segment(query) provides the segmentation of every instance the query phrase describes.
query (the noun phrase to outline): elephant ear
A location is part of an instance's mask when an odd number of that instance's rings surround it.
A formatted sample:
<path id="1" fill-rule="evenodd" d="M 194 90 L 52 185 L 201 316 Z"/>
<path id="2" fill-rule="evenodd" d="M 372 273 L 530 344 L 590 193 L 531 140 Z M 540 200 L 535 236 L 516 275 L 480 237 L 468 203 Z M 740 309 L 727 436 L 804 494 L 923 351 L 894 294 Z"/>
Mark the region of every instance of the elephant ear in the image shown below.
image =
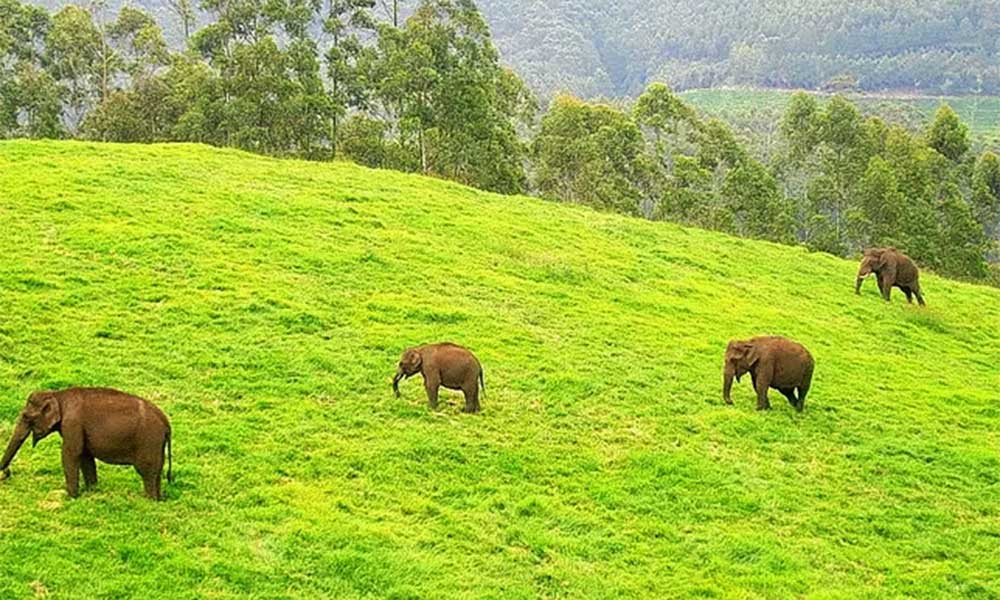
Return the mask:
<path id="1" fill-rule="evenodd" d="M 39 411 L 39 416 L 36 422 L 37 429 L 47 432 L 51 432 L 58 424 L 61 420 L 61 408 L 55 394 L 50 393 L 39 396 L 36 401 Z"/>
<path id="2" fill-rule="evenodd" d="M 886 263 L 886 253 L 885 249 L 873 249 L 865 250 L 861 268 L 860 270 L 865 273 L 869 273 L 876 272 L 884 268 Z"/>
<path id="3" fill-rule="evenodd" d="M 422 366 L 422 354 L 417 348 L 411 348 L 405 353 L 404 362 L 408 368 L 410 368 L 414 373 L 419 371 Z"/>
<path id="4" fill-rule="evenodd" d="M 727 350 L 727 359 L 732 361 L 736 367 L 738 374 L 750 368 L 756 360 L 752 360 L 751 356 L 754 351 L 754 345 L 748 342 L 731 342 Z"/>
<path id="5" fill-rule="evenodd" d="M 873 265 L 873 270 L 880 270 L 886 268 L 889 255 L 890 253 L 882 251 L 877 256 L 876 254 Z"/>
<path id="6" fill-rule="evenodd" d="M 746 346 L 746 350 L 744 356 L 744 363 L 748 369 L 752 368 L 760 359 L 761 355 L 760 349 L 754 344 L 747 343 Z"/>

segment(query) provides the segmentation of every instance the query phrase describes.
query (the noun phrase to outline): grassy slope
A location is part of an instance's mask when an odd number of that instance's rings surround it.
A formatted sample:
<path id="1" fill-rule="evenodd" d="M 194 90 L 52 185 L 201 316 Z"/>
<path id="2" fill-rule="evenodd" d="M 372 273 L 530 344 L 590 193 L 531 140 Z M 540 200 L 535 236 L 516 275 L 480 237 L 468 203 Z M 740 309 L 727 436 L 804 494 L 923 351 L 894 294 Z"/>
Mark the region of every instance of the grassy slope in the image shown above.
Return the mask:
<path id="1" fill-rule="evenodd" d="M 1000 97 L 988 96 L 925 96 L 853 94 L 848 97 L 867 111 L 897 121 L 901 119 L 915 121 L 917 125 L 924 126 L 932 121 L 935 111 L 942 102 L 949 104 L 969 127 L 970 135 L 975 142 L 992 147 L 1000 147 Z M 742 88 L 714 88 L 685 91 L 680 94 L 682 98 L 709 116 L 740 125 L 756 120 L 775 122 L 779 121 L 793 92 L 785 90 Z"/>
<path id="2" fill-rule="evenodd" d="M 924 276 L 928 309 L 881 302 L 871 281 L 859 299 L 851 293 L 855 265 L 826 255 L 532 200 L 491 195 L 428 179 L 349 166 L 280 161 L 195 146 L 148 147 L 16 142 L 0 144 L 0 440 L 5 443 L 26 394 L 39 387 L 94 383 L 125 388 L 158 402 L 173 419 L 176 482 L 159 505 L 141 499 L 139 478 L 129 469 L 102 465 L 100 487 L 71 502 L 63 495 L 57 436 L 22 450 L 0 490 L 0 597 L 117 598 L 145 589 L 144 598 L 761 597 L 998 597 L 1000 566 L 1000 291 Z M 721 353 L 728 338 L 768 332 L 787 334 L 807 344 L 818 362 L 811 398 L 799 416 L 776 394 L 772 413 L 755 413 L 747 379 L 734 391 L 735 407 L 721 401 Z M 439 414 L 428 413 L 418 381 L 406 381 L 399 401 L 388 387 L 397 354 L 408 344 L 443 339 L 467 343 L 484 359 L 488 391 L 482 416 L 462 416 L 454 394 Z"/>

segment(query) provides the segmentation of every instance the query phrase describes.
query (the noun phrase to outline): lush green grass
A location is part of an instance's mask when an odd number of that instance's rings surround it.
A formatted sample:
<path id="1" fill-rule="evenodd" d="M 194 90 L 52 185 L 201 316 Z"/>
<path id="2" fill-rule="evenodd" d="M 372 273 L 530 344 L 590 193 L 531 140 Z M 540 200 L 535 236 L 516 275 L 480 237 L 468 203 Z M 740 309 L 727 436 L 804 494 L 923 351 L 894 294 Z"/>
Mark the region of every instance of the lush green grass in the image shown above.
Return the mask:
<path id="1" fill-rule="evenodd" d="M 853 296 L 854 264 L 827 255 L 528 199 L 496 196 L 429 179 L 350 166 L 281 161 L 202 147 L 9 142 L 0 144 L 0 439 L 4 444 L 24 399 L 35 388 L 96 384 L 123 388 L 156 401 L 173 419 L 175 482 L 163 504 L 143 500 L 139 478 L 128 468 L 100 465 L 100 487 L 70 501 L 63 492 L 58 436 L 22 449 L 0 489 L 0 598 L 105 598 L 633 598 L 637 597 L 996 598 L 1000 595 L 1000 291 L 924 276 L 928 309 L 880 301 L 873 282 Z M 797 415 L 776 393 L 771 413 L 757 413 L 747 379 L 734 392 L 735 406 L 721 402 L 722 353 L 728 338 L 783 333 L 808 345 L 818 367 L 805 412 Z M 485 364 L 487 391 L 481 416 L 460 415 L 461 400 L 450 392 L 440 413 L 428 413 L 419 381 L 406 381 L 399 401 L 390 392 L 394 364 L 405 345 L 448 339 L 473 347 Z"/>
<path id="2" fill-rule="evenodd" d="M 942 103 L 948 103 L 969 127 L 970 135 L 974 142 L 982 146 L 1000 148 L 1000 96 L 931 96 L 876 94 L 850 94 L 849 98 L 866 112 L 915 129 L 924 129 L 932 120 L 935 112 Z M 684 91 L 681 97 L 706 115 L 724 120 L 749 134 L 768 134 L 780 120 L 794 91 L 788 90 L 745 88 L 714 88 Z"/>

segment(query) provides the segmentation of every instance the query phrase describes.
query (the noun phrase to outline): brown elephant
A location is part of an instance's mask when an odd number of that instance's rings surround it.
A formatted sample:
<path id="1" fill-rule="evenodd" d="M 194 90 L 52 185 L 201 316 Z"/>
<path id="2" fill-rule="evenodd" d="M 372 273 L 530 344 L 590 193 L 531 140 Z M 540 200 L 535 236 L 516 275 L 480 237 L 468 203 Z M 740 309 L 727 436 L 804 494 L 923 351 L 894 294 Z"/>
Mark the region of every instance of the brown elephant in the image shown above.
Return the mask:
<path id="1" fill-rule="evenodd" d="M 857 275 L 855 287 L 856 294 L 860 294 L 860 289 L 864 279 L 870 274 L 876 274 L 879 289 L 884 300 L 889 302 L 891 289 L 894 286 L 901 289 L 910 303 L 915 295 L 920 306 L 925 306 L 919 283 L 919 270 L 910 258 L 893 247 L 885 248 L 866 250 Z"/>
<path id="2" fill-rule="evenodd" d="M 806 348 L 797 342 L 778 336 L 763 336 L 745 340 L 730 340 L 725 353 L 723 397 L 727 404 L 732 404 L 731 391 L 734 375 L 738 383 L 743 374 L 749 372 L 758 399 L 757 410 L 767 410 L 771 408 L 767 394 L 769 388 L 777 389 L 785 396 L 796 410 L 801 412 L 810 386 L 814 367 L 814 360 Z M 794 396 L 796 387 L 798 391 L 798 397 Z"/>
<path id="3" fill-rule="evenodd" d="M 433 410 L 437 408 L 439 387 L 463 391 L 465 398 L 464 412 L 475 413 L 480 411 L 479 394 L 480 384 L 485 394 L 485 386 L 482 365 L 469 349 L 451 343 L 439 343 L 410 348 L 404 351 L 398 365 L 397 371 L 393 379 L 393 389 L 399 398 L 399 381 L 419 373 L 423 377 L 429 405 Z"/>
<path id="4" fill-rule="evenodd" d="M 96 458 L 106 463 L 133 465 L 143 479 L 145 494 L 152 499 L 161 499 L 161 479 L 165 452 L 168 458 L 167 480 L 172 482 L 171 428 L 168 419 L 160 409 L 148 401 L 117 390 L 104 388 L 69 388 L 61 391 L 39 391 L 30 395 L 17 423 L 0 464 L 0 470 L 6 478 L 10 476 L 9 465 L 30 432 L 34 445 L 54 431 L 58 431 L 62 438 L 62 462 L 68 495 L 75 498 L 79 492 L 79 475 L 81 470 L 87 487 L 97 483 Z"/>

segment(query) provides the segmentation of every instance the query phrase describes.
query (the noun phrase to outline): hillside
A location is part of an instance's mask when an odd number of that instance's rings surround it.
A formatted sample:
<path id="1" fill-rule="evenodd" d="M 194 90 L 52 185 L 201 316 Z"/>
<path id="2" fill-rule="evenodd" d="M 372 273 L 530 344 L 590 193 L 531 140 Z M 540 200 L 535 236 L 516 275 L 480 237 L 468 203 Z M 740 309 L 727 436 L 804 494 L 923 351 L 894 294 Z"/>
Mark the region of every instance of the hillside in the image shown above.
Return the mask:
<path id="1" fill-rule="evenodd" d="M 167 502 L 147 502 L 132 469 L 99 465 L 100 487 L 70 501 L 64 495 L 57 436 L 22 449 L 0 489 L 0 598 L 124 598 L 142 589 L 144 598 L 335 598 L 994 597 L 999 595 L 1000 485 L 1000 291 L 923 275 L 927 309 L 880 301 L 873 281 L 853 296 L 855 263 L 791 248 L 523 198 L 497 196 L 430 179 L 339 164 L 282 161 L 192 145 L 126 146 L 58 142 L 2 142 L 0 148 L 0 436 L 5 442 L 27 394 L 41 387 L 98 384 L 124 388 L 156 401 L 173 420 L 175 485 L 166 485 Z M 734 407 L 721 402 L 722 353 L 728 339 L 767 332 L 787 334 L 810 347 L 818 366 L 804 414 L 797 414 L 775 394 L 773 412 L 757 413 L 747 379 L 734 390 Z M 471 346 L 485 364 L 487 391 L 481 416 L 464 416 L 453 393 L 438 414 L 428 413 L 419 380 L 406 381 L 397 400 L 389 387 L 396 359 L 408 344 L 447 339 Z"/>
<path id="2" fill-rule="evenodd" d="M 900 90 L 936 94 L 1000 93 L 1000 3 L 996 0 L 940 3 L 924 0 L 902 4 L 891 0 L 821 2 L 817 0 L 709 0 L 691 1 L 611 0 L 477 0 L 504 58 L 543 98 L 564 90 L 583 97 L 637 96 L 652 81 L 666 81 L 678 89 L 741 85 L 818 89 L 837 76 L 850 75 L 863 90 Z M 180 22 L 165 0 L 139 0 L 129 3 L 152 13 L 176 45 L 182 41 Z M 69 4 L 71 0 L 31 0 L 50 9 Z M 407 16 L 419 2 L 415 0 L 398 0 L 401 13 Z M 379 2 L 375 13 L 386 19 L 389 2 Z M 112 0 L 105 5 L 111 14 L 124 2 Z M 197 20 L 208 23 L 207 14 Z"/>
<path id="3" fill-rule="evenodd" d="M 574 2 L 560 0 L 478 0 L 490 23 L 502 53 L 533 86 L 547 93 L 566 89 L 580 95 L 635 96 L 651 81 L 666 81 L 678 89 L 727 85 L 819 88 L 831 79 L 847 73 L 865 90 L 901 89 L 938 93 L 1000 93 L 997 36 L 1000 26 L 1000 4 L 995 0 L 944 3 L 925 0 L 903 3 L 886 0 L 821 2 L 817 0 L 703 0 L 699 1 L 601 0 Z"/>

